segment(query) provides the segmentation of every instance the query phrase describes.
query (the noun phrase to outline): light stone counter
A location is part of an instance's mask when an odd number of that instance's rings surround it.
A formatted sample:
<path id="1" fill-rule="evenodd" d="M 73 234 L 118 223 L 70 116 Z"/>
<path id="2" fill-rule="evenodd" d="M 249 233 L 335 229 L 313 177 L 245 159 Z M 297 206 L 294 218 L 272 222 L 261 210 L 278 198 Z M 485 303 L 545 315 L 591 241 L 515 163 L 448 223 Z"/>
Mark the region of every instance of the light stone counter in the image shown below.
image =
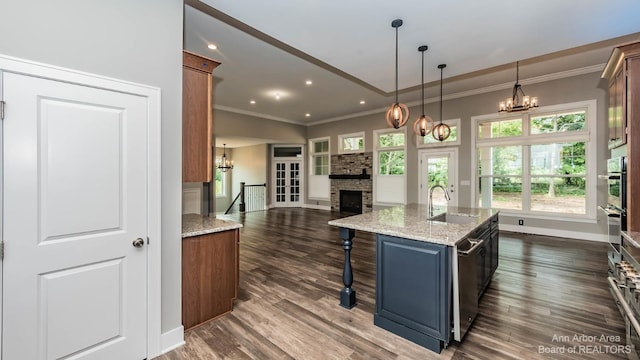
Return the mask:
<path id="1" fill-rule="evenodd" d="M 329 225 L 410 239 L 451 246 L 455 245 L 499 211 L 494 209 L 454 207 L 434 207 L 434 216 L 445 212 L 452 215 L 471 217 L 467 223 L 443 222 L 429 219 L 428 205 L 411 204 L 403 206 L 393 207 L 362 214 L 329 221 Z"/>
<path id="2" fill-rule="evenodd" d="M 242 224 L 227 220 L 211 217 L 203 216 L 199 214 L 184 214 L 182 217 L 182 238 L 186 238 L 190 237 L 231 230 L 243 227 Z"/>
<path id="3" fill-rule="evenodd" d="M 621 233 L 623 238 L 629 242 L 635 247 L 640 249 L 640 232 L 630 231 L 622 231 Z"/>

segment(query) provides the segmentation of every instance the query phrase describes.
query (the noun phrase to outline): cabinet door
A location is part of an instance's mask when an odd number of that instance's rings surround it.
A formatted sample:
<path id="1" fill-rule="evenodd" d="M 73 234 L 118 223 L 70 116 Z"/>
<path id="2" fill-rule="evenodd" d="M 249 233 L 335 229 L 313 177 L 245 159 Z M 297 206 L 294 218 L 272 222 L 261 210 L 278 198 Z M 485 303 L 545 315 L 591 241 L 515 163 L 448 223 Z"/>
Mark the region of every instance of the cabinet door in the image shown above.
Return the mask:
<path id="1" fill-rule="evenodd" d="M 440 245 L 382 235 L 378 235 L 377 242 L 377 250 L 376 317 L 381 317 L 436 339 L 448 341 L 450 336 L 451 294 L 451 278 L 450 247 Z"/>
<path id="2" fill-rule="evenodd" d="M 185 330 L 226 313 L 232 310 L 233 302 L 237 292 L 237 230 L 214 233 L 182 239 L 182 299 L 183 325 Z"/>
<path id="3" fill-rule="evenodd" d="M 187 52 L 183 52 L 183 131 L 182 138 L 183 182 L 212 182 L 212 140 L 213 136 L 212 101 L 212 71 L 221 63 Z"/>
<path id="4" fill-rule="evenodd" d="M 625 77 L 623 74 L 623 67 L 620 67 L 610 83 L 609 90 L 609 103 L 608 120 L 609 134 L 608 145 L 609 149 L 617 147 L 626 143 L 626 119 L 624 105 L 625 83 Z"/>
<path id="5" fill-rule="evenodd" d="M 212 165 L 211 130 L 211 98 L 210 94 L 211 84 L 211 74 L 186 67 L 184 67 L 183 76 L 183 182 L 210 182 Z"/>

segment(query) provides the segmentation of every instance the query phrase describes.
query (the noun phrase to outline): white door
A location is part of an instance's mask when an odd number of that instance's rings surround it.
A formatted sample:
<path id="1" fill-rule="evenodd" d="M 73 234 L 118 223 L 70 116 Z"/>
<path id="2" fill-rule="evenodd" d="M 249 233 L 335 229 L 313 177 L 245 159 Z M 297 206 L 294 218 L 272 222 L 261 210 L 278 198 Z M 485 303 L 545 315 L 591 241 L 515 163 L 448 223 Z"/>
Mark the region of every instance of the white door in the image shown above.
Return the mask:
<path id="1" fill-rule="evenodd" d="M 438 188 L 434 189 L 433 194 L 433 198 L 434 206 L 447 206 L 445 205 L 457 206 L 458 202 L 457 175 L 457 168 L 458 154 L 457 149 L 449 149 L 445 150 L 432 150 L 420 152 L 420 204 L 428 204 L 429 194 L 429 189 L 435 185 L 441 185 L 447 189 L 451 199 L 447 201 L 442 190 Z"/>
<path id="2" fill-rule="evenodd" d="M 2 83 L 6 108 L 3 129 L 3 228 L 6 253 L 3 261 L 2 318 L 2 359 L 142 359 L 146 357 L 147 331 L 147 105 L 145 97 L 5 72 Z"/>
<path id="3" fill-rule="evenodd" d="M 300 207 L 302 203 L 301 195 L 301 188 L 302 190 L 300 175 L 302 162 L 298 160 L 276 160 L 274 164 L 274 207 Z"/>

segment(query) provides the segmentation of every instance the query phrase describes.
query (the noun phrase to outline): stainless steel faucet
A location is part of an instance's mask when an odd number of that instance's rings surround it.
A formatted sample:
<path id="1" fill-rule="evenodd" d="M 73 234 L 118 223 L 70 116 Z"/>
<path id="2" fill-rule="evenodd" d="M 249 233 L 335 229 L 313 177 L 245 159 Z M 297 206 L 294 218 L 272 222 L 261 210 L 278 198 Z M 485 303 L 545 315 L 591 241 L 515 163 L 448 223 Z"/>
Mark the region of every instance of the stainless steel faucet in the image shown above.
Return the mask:
<path id="1" fill-rule="evenodd" d="M 433 202 L 432 198 L 433 192 L 436 188 L 441 188 L 444 192 L 445 198 L 448 202 L 451 199 L 449 194 L 446 188 L 441 185 L 437 184 L 439 185 L 434 185 L 429 188 L 429 217 L 433 217 Z"/>

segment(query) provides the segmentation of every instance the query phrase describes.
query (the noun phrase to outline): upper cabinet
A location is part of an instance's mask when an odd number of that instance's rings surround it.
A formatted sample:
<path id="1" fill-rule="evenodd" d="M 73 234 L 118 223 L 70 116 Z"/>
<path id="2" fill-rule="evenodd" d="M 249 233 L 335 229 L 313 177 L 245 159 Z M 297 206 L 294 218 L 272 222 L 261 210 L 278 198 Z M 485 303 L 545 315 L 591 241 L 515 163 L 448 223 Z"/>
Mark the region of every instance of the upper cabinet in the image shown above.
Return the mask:
<path id="1" fill-rule="evenodd" d="M 183 165 L 182 178 L 183 182 L 212 182 L 212 137 L 213 123 L 212 114 L 213 70 L 221 63 L 184 51 L 183 56 L 183 93 L 182 116 L 183 127 L 182 132 L 182 157 Z"/>
<path id="2" fill-rule="evenodd" d="M 603 73 L 603 77 L 609 79 L 610 87 L 609 106 L 609 126 L 610 130 L 609 147 L 611 148 L 626 144 L 627 160 L 627 179 L 640 179 L 640 42 L 615 48 Z M 627 181 L 627 202 L 626 206 L 628 231 L 640 231 L 640 195 L 640 188 L 635 181 Z"/>

